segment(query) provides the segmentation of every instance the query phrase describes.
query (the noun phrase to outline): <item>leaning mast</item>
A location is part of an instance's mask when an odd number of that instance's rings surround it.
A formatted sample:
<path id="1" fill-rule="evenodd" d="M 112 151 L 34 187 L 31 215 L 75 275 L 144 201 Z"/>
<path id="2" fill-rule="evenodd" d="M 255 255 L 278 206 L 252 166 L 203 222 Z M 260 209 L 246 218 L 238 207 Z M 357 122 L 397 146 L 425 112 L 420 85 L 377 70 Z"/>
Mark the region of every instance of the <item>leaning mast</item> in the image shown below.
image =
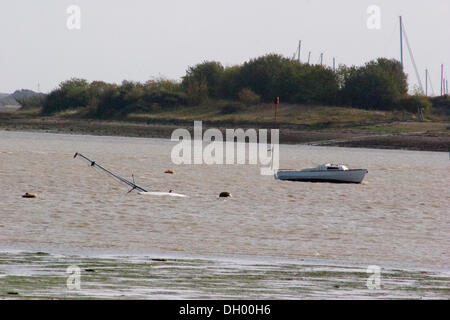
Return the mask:
<path id="1" fill-rule="evenodd" d="M 80 153 L 76 152 L 74 156 L 75 159 L 78 155 L 79 156 L 89 162 L 90 162 L 91 166 L 92 167 L 96 167 L 107 173 L 118 180 L 128 185 L 133 188 L 128 192 L 130 192 L 135 189 L 142 192 L 148 192 L 148 191 L 132 182 L 113 173 L 112 172 L 93 161 L 88 158 Z"/>

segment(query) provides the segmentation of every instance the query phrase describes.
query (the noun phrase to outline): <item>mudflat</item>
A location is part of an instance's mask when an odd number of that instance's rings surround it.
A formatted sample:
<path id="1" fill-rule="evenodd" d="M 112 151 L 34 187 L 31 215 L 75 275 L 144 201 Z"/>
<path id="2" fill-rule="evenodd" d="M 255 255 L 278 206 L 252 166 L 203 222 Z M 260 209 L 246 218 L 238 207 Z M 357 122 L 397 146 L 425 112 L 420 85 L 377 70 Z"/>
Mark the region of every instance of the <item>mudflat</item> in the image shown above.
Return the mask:
<path id="1" fill-rule="evenodd" d="M 359 124 L 353 123 L 344 124 L 331 122 L 310 124 L 281 122 L 276 124 L 272 123 L 247 120 L 241 121 L 234 119 L 215 119 L 203 121 L 203 128 L 214 127 L 224 130 L 228 128 L 280 128 L 280 143 L 289 144 L 302 144 L 386 149 L 402 149 L 424 151 L 437 151 L 448 152 L 450 147 L 450 135 L 449 124 L 444 121 L 427 121 L 423 122 L 411 121 L 397 121 L 389 120 L 384 122 L 366 123 Z M 69 133 L 99 135 L 159 138 L 170 138 L 173 130 L 181 127 L 192 131 L 194 119 L 171 118 L 151 118 L 144 121 L 136 117 L 127 117 L 123 120 L 113 119 L 103 120 L 57 116 L 44 117 L 32 112 L 0 112 L 0 129 L 6 130 L 35 131 L 58 133 Z"/>

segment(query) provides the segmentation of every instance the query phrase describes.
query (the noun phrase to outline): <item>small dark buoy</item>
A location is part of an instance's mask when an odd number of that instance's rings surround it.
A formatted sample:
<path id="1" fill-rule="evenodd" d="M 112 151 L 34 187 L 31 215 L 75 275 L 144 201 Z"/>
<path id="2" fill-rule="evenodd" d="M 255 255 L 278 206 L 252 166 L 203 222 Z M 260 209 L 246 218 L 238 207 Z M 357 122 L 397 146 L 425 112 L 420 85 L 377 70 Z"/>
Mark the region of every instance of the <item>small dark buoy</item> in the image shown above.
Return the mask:
<path id="1" fill-rule="evenodd" d="M 25 193 L 25 194 L 21 196 L 24 198 L 36 198 L 37 196 L 36 194 Z"/>
<path id="2" fill-rule="evenodd" d="M 228 197 L 232 197 L 230 192 L 221 192 L 219 195 L 219 197 L 224 197 L 224 198 Z"/>
<path id="3" fill-rule="evenodd" d="M 172 188 L 170 191 L 169 189 L 169 193 L 172 193 L 173 192 Z"/>
<path id="4" fill-rule="evenodd" d="M 174 174 L 174 170 L 169 170 L 171 169 L 167 170 L 163 173 L 171 174 Z"/>

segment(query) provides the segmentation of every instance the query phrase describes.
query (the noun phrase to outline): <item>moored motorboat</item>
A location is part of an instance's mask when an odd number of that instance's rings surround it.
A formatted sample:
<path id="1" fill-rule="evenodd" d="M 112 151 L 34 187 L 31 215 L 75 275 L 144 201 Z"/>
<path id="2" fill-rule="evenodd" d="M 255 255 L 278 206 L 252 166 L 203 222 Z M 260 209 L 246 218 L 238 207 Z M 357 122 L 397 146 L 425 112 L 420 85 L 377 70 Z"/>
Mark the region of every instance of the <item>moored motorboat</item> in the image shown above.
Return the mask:
<path id="1" fill-rule="evenodd" d="M 300 170 L 286 169 L 280 169 L 275 172 L 274 179 L 293 181 L 325 182 L 346 183 L 361 183 L 368 171 L 367 169 L 350 169 L 344 165 L 325 164 L 314 168 L 309 168 Z"/>

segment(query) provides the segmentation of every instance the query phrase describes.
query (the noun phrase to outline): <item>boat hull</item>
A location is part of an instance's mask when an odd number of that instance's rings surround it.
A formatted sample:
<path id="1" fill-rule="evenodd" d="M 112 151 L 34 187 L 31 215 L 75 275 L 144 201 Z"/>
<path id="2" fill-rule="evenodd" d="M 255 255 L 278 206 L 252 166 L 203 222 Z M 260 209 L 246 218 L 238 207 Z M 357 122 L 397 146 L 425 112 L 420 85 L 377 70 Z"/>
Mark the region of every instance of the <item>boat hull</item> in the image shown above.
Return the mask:
<path id="1" fill-rule="evenodd" d="M 293 181 L 316 182 L 348 183 L 361 183 L 363 180 L 368 170 L 362 169 L 351 169 L 353 170 L 319 171 L 308 171 L 308 172 L 289 170 L 280 170 L 275 174 L 275 178 L 281 180 Z"/>

